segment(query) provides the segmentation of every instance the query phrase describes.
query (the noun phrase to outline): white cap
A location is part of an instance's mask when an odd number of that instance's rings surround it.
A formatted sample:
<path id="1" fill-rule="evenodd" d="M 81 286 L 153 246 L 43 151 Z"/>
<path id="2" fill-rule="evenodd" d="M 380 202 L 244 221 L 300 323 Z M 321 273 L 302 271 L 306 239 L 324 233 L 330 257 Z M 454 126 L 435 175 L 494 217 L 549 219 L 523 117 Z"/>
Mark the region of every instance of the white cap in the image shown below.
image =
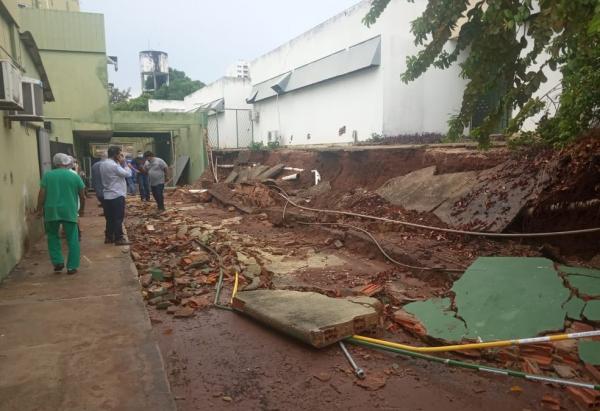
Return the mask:
<path id="1" fill-rule="evenodd" d="M 72 162 L 71 158 L 69 155 L 62 153 L 58 153 L 54 155 L 53 160 L 53 164 L 57 167 L 64 167 L 70 165 Z"/>

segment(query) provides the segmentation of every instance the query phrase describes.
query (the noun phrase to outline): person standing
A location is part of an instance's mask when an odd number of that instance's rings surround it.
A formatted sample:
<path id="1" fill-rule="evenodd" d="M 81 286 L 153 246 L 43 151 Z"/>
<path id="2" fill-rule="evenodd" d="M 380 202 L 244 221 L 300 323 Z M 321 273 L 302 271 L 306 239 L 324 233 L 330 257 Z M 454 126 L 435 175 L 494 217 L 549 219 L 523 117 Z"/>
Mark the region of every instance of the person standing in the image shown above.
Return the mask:
<path id="1" fill-rule="evenodd" d="M 165 211 L 164 200 L 164 188 L 168 175 L 168 166 L 164 160 L 155 156 L 151 151 L 147 151 L 144 155 L 146 162 L 144 168 L 147 171 L 152 194 L 157 204 L 159 211 Z"/>
<path id="2" fill-rule="evenodd" d="M 80 264 L 80 246 L 78 232 L 78 214 L 83 217 L 85 206 L 85 186 L 81 178 L 77 174 L 70 172 L 71 160 L 68 155 L 61 153 L 56 153 L 53 158 L 55 169 L 44 174 L 41 181 L 39 194 L 37 211 L 39 215 L 44 217 L 44 226 L 47 238 L 48 249 L 51 261 L 54 266 L 54 271 L 60 273 L 64 268 L 64 258 L 59 233 L 61 225 L 65 233 L 68 247 L 67 272 L 70 276 L 76 273 Z"/>
<path id="3" fill-rule="evenodd" d="M 107 231 L 104 244 L 127 245 L 130 243 L 125 240 L 123 230 L 123 223 L 125 215 L 125 199 L 127 195 L 127 184 L 126 179 L 132 175 L 132 171 L 125 160 L 120 147 L 112 146 L 108 150 L 108 159 L 101 164 L 100 169 L 104 199 L 104 211 L 107 222 Z"/>
<path id="4" fill-rule="evenodd" d="M 135 168 L 131 167 L 133 166 L 133 160 L 130 156 L 126 156 L 126 161 L 128 166 L 132 171 L 132 176 L 126 179 L 127 185 L 127 190 L 129 195 L 136 195 L 137 193 L 137 188 L 136 173 L 137 175 Z"/>
<path id="5" fill-rule="evenodd" d="M 138 173 L 137 176 L 137 180 L 139 185 L 139 189 L 140 195 L 142 201 L 150 201 L 150 188 L 148 176 L 147 172 L 144 168 L 145 160 L 142 154 L 140 152 L 134 161 L 134 166 Z"/>

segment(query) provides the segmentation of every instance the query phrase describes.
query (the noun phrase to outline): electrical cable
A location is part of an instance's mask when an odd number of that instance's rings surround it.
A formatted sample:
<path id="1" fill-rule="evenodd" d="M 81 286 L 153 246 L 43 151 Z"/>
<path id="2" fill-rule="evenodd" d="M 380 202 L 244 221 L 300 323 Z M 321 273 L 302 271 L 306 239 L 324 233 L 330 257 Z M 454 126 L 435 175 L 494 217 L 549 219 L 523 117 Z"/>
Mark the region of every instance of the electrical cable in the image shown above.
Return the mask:
<path id="1" fill-rule="evenodd" d="M 352 338 L 360 341 L 414 352 L 427 353 L 440 352 L 463 351 L 477 349 L 496 348 L 540 343 L 547 342 L 553 342 L 566 340 L 596 337 L 600 336 L 600 330 L 593 330 L 593 331 L 574 333 L 565 333 L 539 337 L 519 339 L 506 340 L 486 342 L 432 347 L 416 347 L 363 336 L 355 335 Z"/>
<path id="2" fill-rule="evenodd" d="M 387 351 L 409 357 L 421 359 L 432 362 L 440 363 L 445 365 L 498 375 L 509 376 L 528 380 L 567 386 L 574 386 L 593 390 L 600 391 L 600 385 L 589 383 L 530 374 L 519 371 L 486 366 L 445 358 L 437 357 L 429 355 L 367 342 L 351 337 L 345 340 L 351 343 L 375 349 Z"/>
<path id="3" fill-rule="evenodd" d="M 298 224 L 305 225 L 313 225 L 336 226 L 344 227 L 356 230 L 362 232 L 367 235 L 376 246 L 383 255 L 385 257 L 391 262 L 398 266 L 410 269 L 426 271 L 435 271 L 454 272 L 463 273 L 466 269 L 453 269 L 442 267 L 428 267 L 414 266 L 399 262 L 392 257 L 386 252 L 378 241 L 373 234 L 363 228 L 347 224 L 341 223 L 314 223 L 298 222 Z M 285 207 L 284 210 L 285 213 Z"/>
<path id="4" fill-rule="evenodd" d="M 600 232 L 600 227 L 586 229 L 539 233 L 502 233 L 486 232 L 470 231 L 453 229 L 437 227 L 380 217 L 345 211 L 323 209 L 319 209 L 302 206 L 294 202 L 287 196 L 279 192 L 278 195 L 287 201 L 293 206 L 302 210 L 327 214 L 333 214 L 349 216 L 386 222 L 405 226 L 433 231 L 472 236 L 506 238 L 527 238 L 550 237 L 573 235 L 593 233 Z"/>

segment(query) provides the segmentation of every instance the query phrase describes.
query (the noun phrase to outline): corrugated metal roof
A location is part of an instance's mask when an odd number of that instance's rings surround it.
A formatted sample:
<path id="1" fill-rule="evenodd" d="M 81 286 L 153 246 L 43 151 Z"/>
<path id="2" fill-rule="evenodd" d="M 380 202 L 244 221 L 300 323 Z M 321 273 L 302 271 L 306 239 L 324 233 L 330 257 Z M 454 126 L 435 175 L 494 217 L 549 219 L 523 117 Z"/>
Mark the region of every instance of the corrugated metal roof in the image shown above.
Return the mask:
<path id="1" fill-rule="evenodd" d="M 365 41 L 300 67 L 254 86 L 251 95 L 246 101 L 252 103 L 312 85 L 368 68 L 379 66 L 381 62 L 381 37 L 379 36 Z"/>
<path id="2" fill-rule="evenodd" d="M 287 72 L 282 74 L 271 79 L 265 81 L 261 83 L 254 85 L 250 96 L 246 101 L 250 104 L 256 101 L 264 100 L 265 99 L 276 96 L 278 93 L 271 87 L 279 85 L 281 81 L 290 76 L 291 72 Z"/>
<path id="3" fill-rule="evenodd" d="M 32 33 L 37 42 L 39 49 L 44 50 L 76 51 L 106 53 L 104 25 L 103 14 L 72 12 L 26 8 L 21 8 L 20 13 L 21 26 Z"/>

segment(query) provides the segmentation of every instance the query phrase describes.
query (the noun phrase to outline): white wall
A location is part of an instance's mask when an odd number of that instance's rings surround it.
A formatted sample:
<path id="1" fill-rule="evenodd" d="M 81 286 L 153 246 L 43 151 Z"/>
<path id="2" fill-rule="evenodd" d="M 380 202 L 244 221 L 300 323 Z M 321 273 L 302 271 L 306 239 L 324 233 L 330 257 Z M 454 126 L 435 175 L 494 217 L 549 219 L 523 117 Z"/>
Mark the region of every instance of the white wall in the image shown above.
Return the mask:
<path id="1" fill-rule="evenodd" d="M 252 87 L 250 80 L 246 79 L 231 77 L 223 77 L 218 80 L 189 95 L 184 98 L 185 103 L 187 107 L 191 108 L 223 98 L 225 99 L 225 109 L 252 109 L 251 105 L 247 104 L 245 100 L 250 95 Z"/>
<path id="2" fill-rule="evenodd" d="M 460 76 L 460 67 L 456 64 L 445 70 L 431 68 L 417 80 L 406 84 L 401 81 L 401 73 L 406 72 L 406 58 L 417 53 L 419 49 L 414 43 L 414 36 L 409 30 L 411 21 L 420 16 L 425 6 L 425 0 L 418 0 L 412 3 L 401 0 L 392 0 L 382 15 L 380 22 L 382 26 L 383 37 L 382 58 L 382 67 L 384 74 L 384 93 L 383 134 L 390 136 L 428 132 L 447 133 L 447 122 L 452 114 L 457 114 L 460 110 L 463 90 L 466 83 Z M 453 49 L 453 44 L 449 44 L 448 50 Z"/>
<path id="3" fill-rule="evenodd" d="M 305 144 L 346 143 L 352 141 L 352 131 L 356 130 L 361 140 L 368 138 L 374 133 L 382 133 L 383 109 L 383 85 L 381 68 L 373 67 L 280 96 L 278 103 L 276 97 L 256 102 L 254 109 L 260 113 L 260 120 L 254 124 L 255 140 L 261 139 L 266 143 L 268 131 L 278 130 L 283 138 L 284 144 Z M 259 83 L 306 64 L 381 34 L 378 24 L 368 29 L 361 21 L 369 7 L 369 1 L 363 1 L 355 6 L 333 17 L 325 22 L 267 54 L 251 62 L 250 70 L 253 84 Z M 346 135 L 339 136 L 338 131 L 341 126 L 346 126 Z M 306 139 L 310 133 L 310 140 Z"/>
<path id="4" fill-rule="evenodd" d="M 392 0 L 376 24 L 368 28 L 362 22 L 370 7 L 370 0 L 365 0 L 265 55 L 251 62 L 252 84 L 257 84 L 348 47 L 376 36 L 381 35 L 381 66 L 368 69 L 281 95 L 278 103 L 276 97 L 255 102 L 255 110 L 260 113 L 260 119 L 255 125 L 255 138 L 266 142 L 268 131 L 278 130 L 282 136 L 284 144 L 315 144 L 352 142 L 352 130 L 357 130 L 359 140 L 367 140 L 373 133 L 389 135 L 410 134 L 420 132 L 446 132 L 449 116 L 459 111 L 464 83 L 459 77 L 460 70 L 457 65 L 445 71 L 431 70 L 419 79 L 407 85 L 401 82 L 400 75 L 405 69 L 405 58 L 417 52 L 412 35 L 409 30 L 411 21 L 421 14 L 426 4 L 426 0 L 416 0 L 415 4 L 400 0 Z M 346 135 L 338 136 L 338 128 L 346 126 Z"/>

